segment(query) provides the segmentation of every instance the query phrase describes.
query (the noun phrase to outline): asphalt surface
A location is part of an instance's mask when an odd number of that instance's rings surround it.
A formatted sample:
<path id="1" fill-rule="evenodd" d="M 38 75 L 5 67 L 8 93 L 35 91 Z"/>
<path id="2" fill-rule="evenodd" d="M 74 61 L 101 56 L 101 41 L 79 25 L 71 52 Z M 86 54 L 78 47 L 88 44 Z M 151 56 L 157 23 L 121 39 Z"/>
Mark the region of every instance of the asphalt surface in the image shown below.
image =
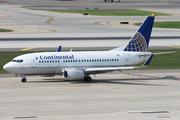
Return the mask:
<path id="1" fill-rule="evenodd" d="M 123 119 L 130 120 L 134 119 L 143 120 L 157 120 L 162 119 L 175 120 L 179 120 L 180 116 L 179 103 L 180 95 L 178 91 L 180 90 L 180 83 L 179 79 L 180 77 L 179 70 L 161 70 L 149 71 L 147 70 L 139 72 L 135 70 L 132 74 L 132 71 L 121 73 L 117 73 L 97 75 L 95 76 L 92 75 L 93 81 L 90 83 L 86 83 L 82 81 L 73 80 L 65 81 L 62 80 L 62 77 L 58 76 L 52 78 L 31 76 L 27 77 L 27 83 L 21 83 L 19 77 L 7 76 L 2 77 L 0 74 L 0 93 L 1 97 L 0 104 L 0 118 L 3 120 L 25 119 L 40 120 L 52 120 L 56 119 L 67 120 L 78 120 L 83 119 L 90 120 L 95 119 L 102 120 Z"/>
<path id="2" fill-rule="evenodd" d="M 82 81 L 63 81 L 62 77 L 58 76 L 51 78 L 32 76 L 27 77 L 28 83 L 21 83 L 19 78 L 11 74 L 0 75 L 0 119 L 5 120 L 23 119 L 40 120 L 52 120 L 56 119 L 67 120 L 90 120 L 94 119 L 103 120 L 116 120 L 123 119 L 130 120 L 134 119 L 141 120 L 157 120 L 162 119 L 175 120 L 179 120 L 180 116 L 180 93 L 179 95 L 180 87 L 179 79 L 180 72 L 178 68 L 177 70 L 125 71 L 121 73 L 104 74 L 95 76 L 91 75 L 93 79 L 92 83 L 85 83 Z M 0 50 L 5 51 L 18 51 L 25 48 L 31 47 L 35 48 L 29 50 L 56 50 L 60 44 L 63 50 L 67 49 L 99 49 L 106 50 L 126 44 L 129 39 L 139 27 L 131 25 L 135 22 L 142 22 L 146 16 L 134 16 L 136 17 L 123 16 L 111 17 L 85 16 L 77 14 L 64 14 L 52 13 L 38 10 L 57 9 L 65 10 L 72 9 L 96 9 L 142 9 L 150 11 L 154 11 L 172 14 L 172 16 L 157 16 L 156 21 L 180 21 L 180 2 L 176 0 L 138 0 L 134 1 L 128 0 L 120 2 L 108 3 L 104 3 L 103 0 L 74 0 L 70 1 L 62 0 L 8 0 L 4 0 L 0 2 L 0 27 L 6 29 L 14 29 L 13 33 L 0 33 Z M 161 29 L 153 28 L 149 49 L 166 48 L 179 48 L 180 45 L 179 38 L 180 29 Z M 127 21 L 131 24 L 124 26 L 119 24 L 120 21 Z"/>
<path id="3" fill-rule="evenodd" d="M 38 10 L 57 9 L 63 10 L 72 9 L 76 9 L 74 10 L 81 9 L 86 9 L 87 7 L 90 9 L 95 9 L 95 7 L 101 9 L 128 9 L 147 8 L 158 8 L 163 9 L 170 8 L 174 9 L 175 8 L 179 8 L 180 4 L 179 0 L 158 0 L 134 0 L 136 1 L 129 0 L 123 0 L 120 2 L 117 1 L 119 0 L 114 0 L 114 3 L 108 2 L 105 3 L 104 0 L 69 0 L 71 1 L 65 0 L 33 0 L 29 1 L 19 0 L 9 0 L 9 2 L 7 3 L 8 0 L 4 0 L 3 2 L 0 2 L 0 4 L 7 5 L 26 5 L 22 7 Z M 132 3 L 130 2 L 132 1 Z"/>

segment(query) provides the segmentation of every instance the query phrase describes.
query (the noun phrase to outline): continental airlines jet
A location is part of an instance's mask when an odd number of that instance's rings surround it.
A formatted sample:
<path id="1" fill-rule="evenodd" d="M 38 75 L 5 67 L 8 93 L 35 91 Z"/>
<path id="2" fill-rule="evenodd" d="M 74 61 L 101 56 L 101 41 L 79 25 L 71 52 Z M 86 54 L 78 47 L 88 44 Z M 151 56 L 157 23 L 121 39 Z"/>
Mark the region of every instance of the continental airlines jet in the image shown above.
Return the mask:
<path id="1" fill-rule="evenodd" d="M 133 69 L 138 67 L 132 66 L 145 61 L 146 61 L 141 67 L 147 66 L 150 62 L 154 54 L 150 52 L 147 52 L 151 33 L 154 20 L 154 16 L 148 16 L 126 45 L 107 51 L 72 52 L 45 52 L 25 54 L 14 58 L 12 61 L 3 66 L 4 70 L 16 74 L 22 78 L 22 82 L 26 82 L 26 75 L 38 75 L 47 76 L 62 75 L 65 80 L 83 80 L 90 83 L 91 79 L 90 74 L 95 74 L 108 72 L 115 71 L 119 71 L 123 69 Z"/>

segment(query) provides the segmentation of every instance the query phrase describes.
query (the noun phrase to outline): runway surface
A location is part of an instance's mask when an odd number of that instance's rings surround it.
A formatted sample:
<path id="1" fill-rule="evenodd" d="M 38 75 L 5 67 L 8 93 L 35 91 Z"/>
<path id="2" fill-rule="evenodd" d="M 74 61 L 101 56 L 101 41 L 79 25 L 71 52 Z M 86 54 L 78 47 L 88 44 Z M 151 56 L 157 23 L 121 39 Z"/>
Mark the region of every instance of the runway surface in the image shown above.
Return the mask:
<path id="1" fill-rule="evenodd" d="M 93 80 L 92 83 L 85 83 L 82 81 L 63 81 L 61 77 L 50 78 L 31 76 L 26 78 L 28 79 L 27 83 L 21 83 L 20 78 L 7 76 L 5 77 L 0 76 L 0 94 L 1 98 L 0 103 L 0 118 L 3 120 L 25 119 L 40 120 L 52 120 L 56 119 L 67 120 L 76 120 L 83 119 L 90 120 L 94 119 L 107 120 L 116 120 L 123 119 L 130 120 L 134 119 L 143 120 L 157 120 L 162 119 L 175 120 L 179 120 L 180 116 L 180 105 L 179 103 L 180 95 L 178 91 L 180 91 L 180 83 L 179 79 L 180 75 L 180 70 L 169 70 L 143 71 L 138 71 L 125 71 L 125 73 L 117 73 L 97 75 L 96 77 L 92 75 Z"/>

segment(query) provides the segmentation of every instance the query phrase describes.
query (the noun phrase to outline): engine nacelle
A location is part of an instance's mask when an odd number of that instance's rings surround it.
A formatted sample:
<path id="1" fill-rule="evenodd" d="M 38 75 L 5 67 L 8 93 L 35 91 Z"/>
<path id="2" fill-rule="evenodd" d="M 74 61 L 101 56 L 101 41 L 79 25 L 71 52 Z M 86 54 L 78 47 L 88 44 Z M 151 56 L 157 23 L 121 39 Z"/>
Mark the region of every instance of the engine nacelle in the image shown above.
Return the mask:
<path id="1" fill-rule="evenodd" d="M 72 69 L 65 69 L 63 73 L 63 78 L 66 80 L 79 80 L 84 78 L 84 71 L 80 70 Z"/>

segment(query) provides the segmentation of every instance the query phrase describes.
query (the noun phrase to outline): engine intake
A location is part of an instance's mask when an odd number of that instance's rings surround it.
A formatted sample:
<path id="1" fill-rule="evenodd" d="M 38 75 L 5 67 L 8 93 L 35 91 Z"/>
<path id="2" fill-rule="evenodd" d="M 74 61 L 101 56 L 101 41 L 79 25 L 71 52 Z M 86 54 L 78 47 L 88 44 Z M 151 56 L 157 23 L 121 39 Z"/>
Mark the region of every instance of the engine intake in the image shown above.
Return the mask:
<path id="1" fill-rule="evenodd" d="M 63 78 L 66 80 L 79 80 L 84 78 L 84 71 L 80 70 L 72 69 L 65 69 L 63 73 Z"/>

